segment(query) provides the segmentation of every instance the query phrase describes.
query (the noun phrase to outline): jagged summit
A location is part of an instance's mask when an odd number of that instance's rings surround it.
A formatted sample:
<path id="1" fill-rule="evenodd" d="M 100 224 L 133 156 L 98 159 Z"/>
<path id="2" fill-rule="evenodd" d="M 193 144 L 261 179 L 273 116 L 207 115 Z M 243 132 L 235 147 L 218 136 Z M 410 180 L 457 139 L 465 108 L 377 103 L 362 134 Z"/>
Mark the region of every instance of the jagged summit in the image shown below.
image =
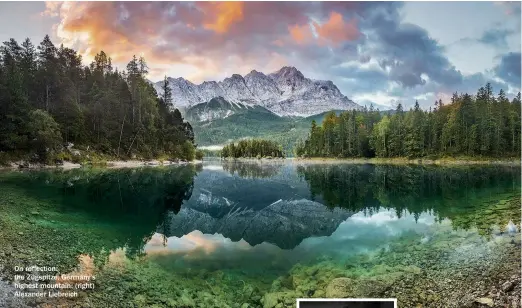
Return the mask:
<path id="1" fill-rule="evenodd" d="M 265 74 L 256 70 L 252 70 L 251 72 L 244 76 L 246 77 L 243 78 L 248 79 L 246 78 L 261 77 L 268 77 Z"/>
<path id="2" fill-rule="evenodd" d="M 275 77 L 282 78 L 298 78 L 303 79 L 305 78 L 303 74 L 296 68 L 291 66 L 285 66 L 275 73 L 269 74 Z"/>
<path id="3" fill-rule="evenodd" d="M 362 108 L 342 94 L 332 81 L 313 80 L 305 77 L 297 68 L 290 66 L 285 66 L 277 71 L 268 75 L 254 69 L 245 76 L 235 74 L 220 81 L 206 81 L 197 85 L 181 77 L 177 78 L 167 78 L 173 93 L 173 103 L 176 107 L 184 109 L 193 107 L 198 104 L 207 102 L 216 97 L 222 97 L 229 102 L 249 106 L 262 106 L 280 116 L 299 116 L 303 117 L 321 113 L 332 110 L 348 110 Z M 162 93 L 161 86 L 161 81 L 154 84 L 158 93 Z"/>

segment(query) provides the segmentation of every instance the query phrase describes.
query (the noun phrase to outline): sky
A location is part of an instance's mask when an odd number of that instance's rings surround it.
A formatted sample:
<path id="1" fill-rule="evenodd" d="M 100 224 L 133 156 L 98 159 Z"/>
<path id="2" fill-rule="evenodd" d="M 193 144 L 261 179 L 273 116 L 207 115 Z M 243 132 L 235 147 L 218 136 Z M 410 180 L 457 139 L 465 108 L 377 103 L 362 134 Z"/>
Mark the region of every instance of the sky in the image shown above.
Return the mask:
<path id="1" fill-rule="evenodd" d="M 430 108 L 439 97 L 446 103 L 453 92 L 476 93 L 479 87 L 490 81 L 496 93 L 502 88 L 512 98 L 521 89 L 521 2 L 0 2 L 0 41 L 14 38 L 20 42 L 28 36 L 37 45 L 47 33 L 56 45 L 63 44 L 78 51 L 88 65 L 99 51 L 104 50 L 122 70 L 133 55 L 144 56 L 150 69 L 148 79 L 159 82 L 165 75 L 173 78 L 182 77 L 198 84 L 206 80 L 221 80 L 235 73 L 245 75 L 253 69 L 269 74 L 285 66 L 294 66 L 308 78 L 330 80 L 349 98 L 362 105 L 372 103 L 380 107 L 393 107 L 400 102 L 409 109 L 417 100 L 424 109 Z"/>

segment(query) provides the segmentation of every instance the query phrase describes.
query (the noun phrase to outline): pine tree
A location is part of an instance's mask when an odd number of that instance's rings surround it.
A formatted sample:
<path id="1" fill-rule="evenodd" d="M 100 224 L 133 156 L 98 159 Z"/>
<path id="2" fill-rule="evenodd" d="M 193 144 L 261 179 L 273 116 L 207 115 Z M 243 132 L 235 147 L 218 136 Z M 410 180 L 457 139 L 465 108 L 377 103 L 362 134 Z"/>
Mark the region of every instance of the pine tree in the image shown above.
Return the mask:
<path id="1" fill-rule="evenodd" d="M 168 105 L 172 104 L 172 91 L 169 85 L 168 81 L 167 76 L 165 76 L 163 81 L 162 88 L 162 94 L 161 96 L 164 102 Z"/>
<path id="2" fill-rule="evenodd" d="M 52 102 L 54 94 L 56 90 L 57 80 L 58 78 L 56 69 L 57 67 L 57 62 L 56 57 L 57 49 L 51 41 L 48 35 L 46 35 L 38 47 L 38 52 L 39 82 L 40 80 L 42 90 L 39 96 L 40 104 L 48 113 L 52 107 Z"/>

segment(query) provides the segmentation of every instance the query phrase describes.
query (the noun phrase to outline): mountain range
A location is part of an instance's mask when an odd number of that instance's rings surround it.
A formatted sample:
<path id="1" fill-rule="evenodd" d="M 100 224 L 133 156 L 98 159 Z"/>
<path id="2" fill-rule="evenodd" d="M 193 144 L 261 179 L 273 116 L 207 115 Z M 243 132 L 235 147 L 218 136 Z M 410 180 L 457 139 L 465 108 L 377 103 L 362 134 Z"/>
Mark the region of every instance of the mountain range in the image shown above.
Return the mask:
<path id="1" fill-rule="evenodd" d="M 255 70 L 244 76 L 235 74 L 221 81 L 205 81 L 198 85 L 183 78 L 167 78 L 169 86 L 172 90 L 173 105 L 184 113 L 193 108 L 200 111 L 201 117 L 194 119 L 200 121 L 206 121 L 216 117 L 221 118 L 227 117 L 235 113 L 234 109 L 255 108 L 263 108 L 280 117 L 306 117 L 326 112 L 332 110 L 345 110 L 360 109 L 361 107 L 341 93 L 332 81 L 314 80 L 307 78 L 298 70 L 294 67 L 285 66 L 276 72 L 266 75 Z M 203 113 L 212 99 L 218 99 L 222 105 L 227 105 L 225 109 L 221 109 L 208 115 Z M 153 84 L 157 92 L 162 95 L 162 81 Z"/>
<path id="2" fill-rule="evenodd" d="M 204 234 L 220 234 L 236 242 L 242 239 L 253 246 L 266 242 L 274 244 L 283 249 L 292 249 L 299 245 L 304 239 L 311 237 L 330 236 L 338 228 L 340 224 L 352 215 L 348 210 L 339 208 L 330 209 L 320 203 L 302 198 L 301 200 L 279 200 L 262 209 L 256 211 L 224 205 L 228 210 L 227 215 L 223 217 L 214 217 L 208 213 L 189 207 L 184 207 L 176 214 L 170 211 L 164 221 L 165 225 L 158 228 L 158 231 L 168 237 L 181 237 L 197 229 Z M 216 203 L 216 207 L 221 206 Z"/>

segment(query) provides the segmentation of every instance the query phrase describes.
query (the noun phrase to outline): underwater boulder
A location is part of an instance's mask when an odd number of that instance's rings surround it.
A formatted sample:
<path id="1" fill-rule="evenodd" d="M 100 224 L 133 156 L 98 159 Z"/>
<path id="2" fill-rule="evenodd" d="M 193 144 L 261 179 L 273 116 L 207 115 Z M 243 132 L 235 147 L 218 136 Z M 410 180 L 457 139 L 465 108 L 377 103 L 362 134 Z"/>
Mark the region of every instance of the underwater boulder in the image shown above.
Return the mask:
<path id="1" fill-rule="evenodd" d="M 518 232 L 518 228 L 517 227 L 513 222 L 511 219 L 506 227 L 506 231 L 510 234 L 513 234 Z"/>
<path id="2" fill-rule="evenodd" d="M 282 300 L 284 296 L 284 292 L 274 292 L 272 293 L 266 293 L 264 296 L 261 301 L 263 304 L 263 308 L 272 308 L 276 307 L 279 302 L 282 301 Z"/>
<path id="3" fill-rule="evenodd" d="M 336 278 L 331 281 L 326 288 L 325 293 L 326 291 L 326 297 L 331 298 L 346 298 L 351 296 L 353 292 L 354 281 L 349 278 L 343 277 L 341 278 Z"/>

